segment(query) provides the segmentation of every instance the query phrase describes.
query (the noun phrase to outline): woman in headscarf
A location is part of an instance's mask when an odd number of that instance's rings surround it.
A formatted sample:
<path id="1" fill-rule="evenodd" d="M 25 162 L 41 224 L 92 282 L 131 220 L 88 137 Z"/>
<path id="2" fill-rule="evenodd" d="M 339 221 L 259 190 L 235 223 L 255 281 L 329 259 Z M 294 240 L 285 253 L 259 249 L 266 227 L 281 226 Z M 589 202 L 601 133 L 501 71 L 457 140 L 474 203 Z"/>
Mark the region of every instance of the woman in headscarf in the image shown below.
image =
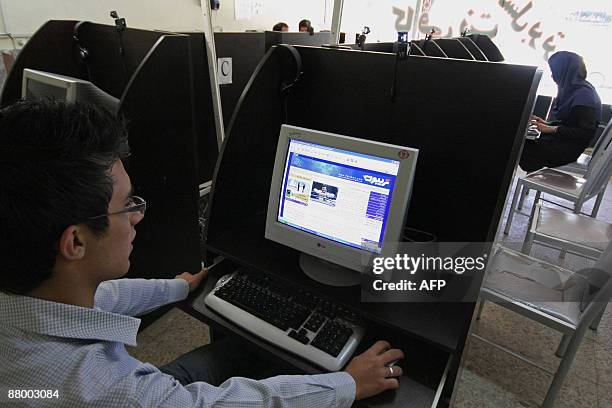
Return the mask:
<path id="1" fill-rule="evenodd" d="M 561 51 L 552 55 L 548 61 L 552 74 L 553 81 L 558 85 L 558 92 L 551 111 L 552 115 L 550 123 L 537 116 L 532 116 L 531 123 L 542 133 L 537 140 L 526 140 L 522 156 L 519 165 L 524 171 L 531 172 L 546 167 L 558 167 L 575 161 L 593 139 L 601 117 L 601 101 L 595 89 L 586 79 L 587 71 L 582 57 L 572 52 Z"/>

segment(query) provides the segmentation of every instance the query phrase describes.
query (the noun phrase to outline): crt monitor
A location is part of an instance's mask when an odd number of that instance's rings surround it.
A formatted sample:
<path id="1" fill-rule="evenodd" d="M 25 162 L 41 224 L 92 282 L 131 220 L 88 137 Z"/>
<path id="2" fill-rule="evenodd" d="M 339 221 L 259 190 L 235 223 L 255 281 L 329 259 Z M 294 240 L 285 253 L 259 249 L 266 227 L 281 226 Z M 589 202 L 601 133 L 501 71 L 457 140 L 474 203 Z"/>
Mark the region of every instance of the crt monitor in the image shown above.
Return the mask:
<path id="1" fill-rule="evenodd" d="M 361 276 L 353 271 L 364 272 L 368 261 L 372 256 L 388 254 L 400 240 L 412 186 L 418 151 L 414 149 L 286 125 L 282 125 L 277 148 L 268 205 L 265 234 L 266 238 L 301 251 L 300 266 L 307 275 L 322 283 L 337 286 L 346 286 L 359 283 Z"/>
<path id="2" fill-rule="evenodd" d="M 39 99 L 46 98 L 71 102 L 87 102 L 102 106 L 113 113 L 118 112 L 119 100 L 103 91 L 90 82 L 85 80 L 57 74 L 31 69 L 24 69 L 23 73 L 22 90 L 22 99 Z"/>

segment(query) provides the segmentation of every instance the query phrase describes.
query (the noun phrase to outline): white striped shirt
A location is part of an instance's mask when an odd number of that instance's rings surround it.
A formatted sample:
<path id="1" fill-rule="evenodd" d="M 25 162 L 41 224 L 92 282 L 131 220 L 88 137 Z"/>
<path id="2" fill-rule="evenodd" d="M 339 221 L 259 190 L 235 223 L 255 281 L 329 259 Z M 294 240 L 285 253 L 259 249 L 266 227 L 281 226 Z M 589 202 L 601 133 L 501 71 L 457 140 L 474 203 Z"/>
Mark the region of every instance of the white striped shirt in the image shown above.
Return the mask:
<path id="1" fill-rule="evenodd" d="M 202 382 L 198 382 L 183 386 L 171 376 L 164 374 L 151 364 L 141 362 L 126 353 L 124 344 L 135 346 L 140 320 L 134 317 L 160 306 L 186 298 L 188 291 L 187 282 L 181 279 L 162 280 L 122 279 L 102 283 L 96 291 L 94 308 L 86 308 L 0 292 L 0 406 L 6 406 L 105 407 L 350 407 L 355 397 L 355 383 L 351 376 L 344 372 L 307 376 L 279 376 L 259 381 L 242 378 L 232 378 L 217 387 Z M 33 390 L 25 393 L 16 394 L 14 390 Z M 46 398 L 48 389 L 54 397 Z"/>

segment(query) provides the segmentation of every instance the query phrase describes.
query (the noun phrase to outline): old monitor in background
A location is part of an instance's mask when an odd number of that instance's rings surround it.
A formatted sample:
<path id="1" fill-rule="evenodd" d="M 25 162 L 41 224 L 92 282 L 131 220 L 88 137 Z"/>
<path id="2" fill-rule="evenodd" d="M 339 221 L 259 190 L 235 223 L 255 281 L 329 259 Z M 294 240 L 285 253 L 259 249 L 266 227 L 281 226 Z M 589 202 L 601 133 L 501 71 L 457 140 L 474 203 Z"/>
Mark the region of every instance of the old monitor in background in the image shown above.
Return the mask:
<path id="1" fill-rule="evenodd" d="M 115 114 L 118 110 L 119 100 L 100 89 L 90 82 L 85 80 L 37 70 L 29 69 L 23 69 L 22 95 L 22 99 L 49 99 L 60 100 L 68 102 L 88 102 L 105 108 Z"/>
<path id="2" fill-rule="evenodd" d="M 273 172 L 264 237 L 303 252 L 300 256 L 300 266 L 307 275 L 322 283 L 337 286 L 346 286 L 360 283 L 360 274 L 368 264 L 364 261 L 378 254 L 385 254 L 391 245 L 395 246 L 400 239 L 411 192 L 418 150 L 409 148 L 297 127 L 282 125 L 280 133 Z"/>

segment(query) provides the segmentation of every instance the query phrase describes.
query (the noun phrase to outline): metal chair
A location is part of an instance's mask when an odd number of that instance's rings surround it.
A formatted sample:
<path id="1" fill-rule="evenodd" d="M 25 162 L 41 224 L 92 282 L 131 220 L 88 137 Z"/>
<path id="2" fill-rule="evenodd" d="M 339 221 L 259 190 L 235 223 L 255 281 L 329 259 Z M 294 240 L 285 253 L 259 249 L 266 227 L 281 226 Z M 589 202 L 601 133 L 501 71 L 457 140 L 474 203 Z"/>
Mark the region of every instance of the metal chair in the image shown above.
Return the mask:
<path id="1" fill-rule="evenodd" d="M 542 205 L 537 203 L 533 219 L 530 224 L 523 244 L 522 251 L 526 256 L 530 254 L 534 242 L 535 243 L 561 250 L 560 257 L 565 257 L 565 253 L 568 252 L 591 259 L 596 259 L 602 254 L 606 247 L 612 240 L 612 224 L 607 222 L 553 208 L 540 206 Z M 597 330 L 604 311 L 603 309 L 590 326 L 591 330 Z"/>
<path id="2" fill-rule="evenodd" d="M 537 204 L 531 223 L 528 227 L 527 234 L 521 251 L 526 255 L 530 254 L 533 243 L 537 243 L 592 259 L 597 259 L 605 249 L 607 245 L 612 239 L 612 224 L 578 214 L 572 213 L 554 208 L 547 207 Z"/>
<path id="3" fill-rule="evenodd" d="M 487 275 L 481 291 L 481 300 L 477 316 L 479 320 L 485 301 L 491 301 L 564 334 L 556 353 L 561 359 L 558 369 L 552 374 L 553 378 L 541 407 L 550 408 L 559 393 L 587 329 L 603 310 L 612 296 L 612 241 L 599 258 L 593 268 L 588 268 L 575 272 L 537 260 L 524 254 L 499 246 L 495 248 L 487 269 Z M 472 335 L 500 349 L 518 357 L 515 352 L 476 335 Z M 540 365 L 520 355 L 521 359 L 537 367 L 546 370 Z"/>
<path id="4" fill-rule="evenodd" d="M 612 125 L 609 125 L 602 136 L 603 140 L 596 153 L 591 160 L 584 178 L 575 176 L 555 169 L 545 168 L 518 179 L 515 189 L 503 234 L 508 234 L 513 220 L 514 212 L 522 208 L 525 194 L 521 192 L 523 188 L 527 191 L 531 189 L 537 190 L 530 218 L 530 224 L 535 210 L 535 206 L 540 199 L 542 193 L 546 193 L 572 202 L 574 206 L 572 210 L 576 213 L 580 213 L 584 203 L 596 197 L 593 209 L 590 216 L 596 218 L 608 181 L 612 172 Z"/>

